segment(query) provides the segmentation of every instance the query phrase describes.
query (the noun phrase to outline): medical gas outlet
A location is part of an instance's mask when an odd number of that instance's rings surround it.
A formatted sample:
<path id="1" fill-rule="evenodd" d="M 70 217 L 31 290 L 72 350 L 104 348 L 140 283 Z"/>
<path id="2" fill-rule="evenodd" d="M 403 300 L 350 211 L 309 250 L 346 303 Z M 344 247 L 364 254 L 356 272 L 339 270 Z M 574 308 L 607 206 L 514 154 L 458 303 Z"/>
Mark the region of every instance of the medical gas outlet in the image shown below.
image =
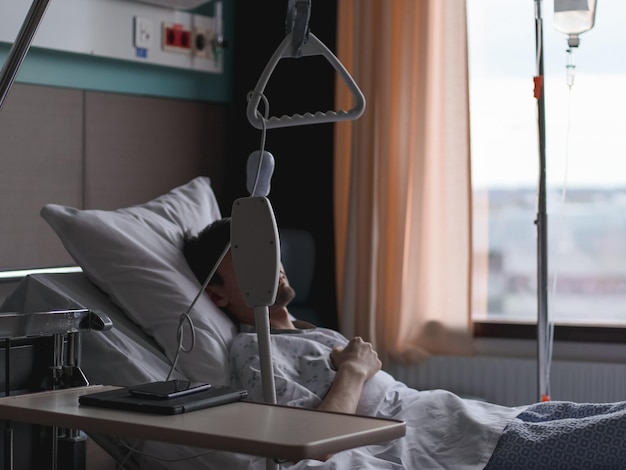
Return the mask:
<path id="1" fill-rule="evenodd" d="M 162 51 L 181 53 L 207 58 L 211 56 L 211 30 L 200 28 L 193 28 L 177 23 L 164 23 L 162 25 Z"/>
<path id="2" fill-rule="evenodd" d="M 191 30 L 180 24 L 172 23 L 162 23 L 162 49 L 166 51 L 187 53 L 191 53 L 192 41 L 192 37 Z"/>

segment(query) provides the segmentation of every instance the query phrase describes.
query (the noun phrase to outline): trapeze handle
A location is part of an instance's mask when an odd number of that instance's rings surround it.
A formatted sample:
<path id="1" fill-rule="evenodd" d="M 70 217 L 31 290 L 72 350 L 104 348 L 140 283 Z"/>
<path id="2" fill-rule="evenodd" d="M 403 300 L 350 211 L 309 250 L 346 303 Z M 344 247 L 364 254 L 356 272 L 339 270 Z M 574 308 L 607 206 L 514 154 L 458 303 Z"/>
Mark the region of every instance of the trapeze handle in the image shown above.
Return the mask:
<path id="1" fill-rule="evenodd" d="M 337 110 L 310 112 L 302 114 L 284 115 L 279 117 L 273 116 L 265 119 L 258 109 L 259 104 L 266 86 L 273 71 L 279 61 L 285 57 L 294 57 L 291 51 L 293 33 L 289 33 L 285 37 L 268 62 L 254 89 L 250 94 L 247 110 L 247 116 L 251 125 L 258 129 L 288 127 L 303 125 L 354 120 L 361 116 L 365 108 L 365 97 L 349 73 L 333 53 L 314 35 L 310 32 L 307 40 L 300 49 L 301 56 L 323 55 L 337 72 L 350 91 L 354 99 L 354 107 L 348 111 L 342 110 Z"/>

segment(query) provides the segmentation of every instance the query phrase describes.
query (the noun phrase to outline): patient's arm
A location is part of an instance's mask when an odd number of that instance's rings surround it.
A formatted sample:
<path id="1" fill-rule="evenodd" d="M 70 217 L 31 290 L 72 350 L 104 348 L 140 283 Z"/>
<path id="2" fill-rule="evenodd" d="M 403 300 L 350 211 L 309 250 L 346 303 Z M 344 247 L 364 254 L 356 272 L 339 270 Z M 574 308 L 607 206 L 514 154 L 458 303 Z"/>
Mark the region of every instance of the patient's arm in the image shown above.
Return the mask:
<path id="1" fill-rule="evenodd" d="M 381 363 L 371 344 L 363 341 L 360 337 L 355 337 L 343 348 L 335 348 L 332 352 L 330 358 L 337 372 L 333 384 L 318 409 L 324 411 L 331 411 L 349 413 L 355 413 L 365 382 L 381 369 Z"/>

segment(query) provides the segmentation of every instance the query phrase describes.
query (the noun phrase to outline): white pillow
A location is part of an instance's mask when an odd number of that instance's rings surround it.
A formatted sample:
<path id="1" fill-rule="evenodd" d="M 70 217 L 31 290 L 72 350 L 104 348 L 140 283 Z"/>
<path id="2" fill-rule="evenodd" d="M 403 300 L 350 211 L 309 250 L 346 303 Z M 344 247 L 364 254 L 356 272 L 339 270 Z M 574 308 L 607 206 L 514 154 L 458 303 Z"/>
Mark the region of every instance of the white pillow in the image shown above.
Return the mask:
<path id="1" fill-rule="evenodd" d="M 163 348 L 170 360 L 174 359 L 178 345 L 177 330 L 181 313 L 186 311 L 201 288 L 182 254 L 183 238 L 186 231 L 195 234 L 211 222 L 222 217 L 208 177 L 199 177 L 145 204 L 110 211 L 98 210 L 83 210 L 55 204 L 48 204 L 42 208 L 41 215 L 55 231 L 70 254 L 81 267 L 88 278 L 109 295 L 112 301 L 118 306 Z M 191 353 L 181 353 L 176 368 L 189 379 L 227 385 L 230 380 L 228 348 L 236 332 L 234 325 L 203 292 L 190 313 L 195 329 L 195 347 Z M 185 346 L 189 348 L 191 336 L 189 328 L 184 329 Z"/>

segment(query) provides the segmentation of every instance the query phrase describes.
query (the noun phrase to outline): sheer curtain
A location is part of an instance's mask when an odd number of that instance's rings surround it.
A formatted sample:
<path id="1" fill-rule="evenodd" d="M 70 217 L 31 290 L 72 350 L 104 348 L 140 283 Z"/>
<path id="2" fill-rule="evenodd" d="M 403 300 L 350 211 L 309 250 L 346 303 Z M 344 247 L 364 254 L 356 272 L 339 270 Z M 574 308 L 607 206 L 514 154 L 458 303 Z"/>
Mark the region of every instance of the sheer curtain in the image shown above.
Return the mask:
<path id="1" fill-rule="evenodd" d="M 355 78 L 367 100 L 366 110 L 360 120 L 336 124 L 334 187 L 339 318 L 340 330 L 349 337 L 358 335 L 373 342 L 381 357 L 417 362 L 431 354 L 466 354 L 471 352 L 472 339 L 471 304 L 471 188 L 469 153 L 468 84 L 465 0 L 339 0 L 337 48 L 338 57 Z M 337 109 L 351 109 L 349 91 L 337 83 Z"/>

